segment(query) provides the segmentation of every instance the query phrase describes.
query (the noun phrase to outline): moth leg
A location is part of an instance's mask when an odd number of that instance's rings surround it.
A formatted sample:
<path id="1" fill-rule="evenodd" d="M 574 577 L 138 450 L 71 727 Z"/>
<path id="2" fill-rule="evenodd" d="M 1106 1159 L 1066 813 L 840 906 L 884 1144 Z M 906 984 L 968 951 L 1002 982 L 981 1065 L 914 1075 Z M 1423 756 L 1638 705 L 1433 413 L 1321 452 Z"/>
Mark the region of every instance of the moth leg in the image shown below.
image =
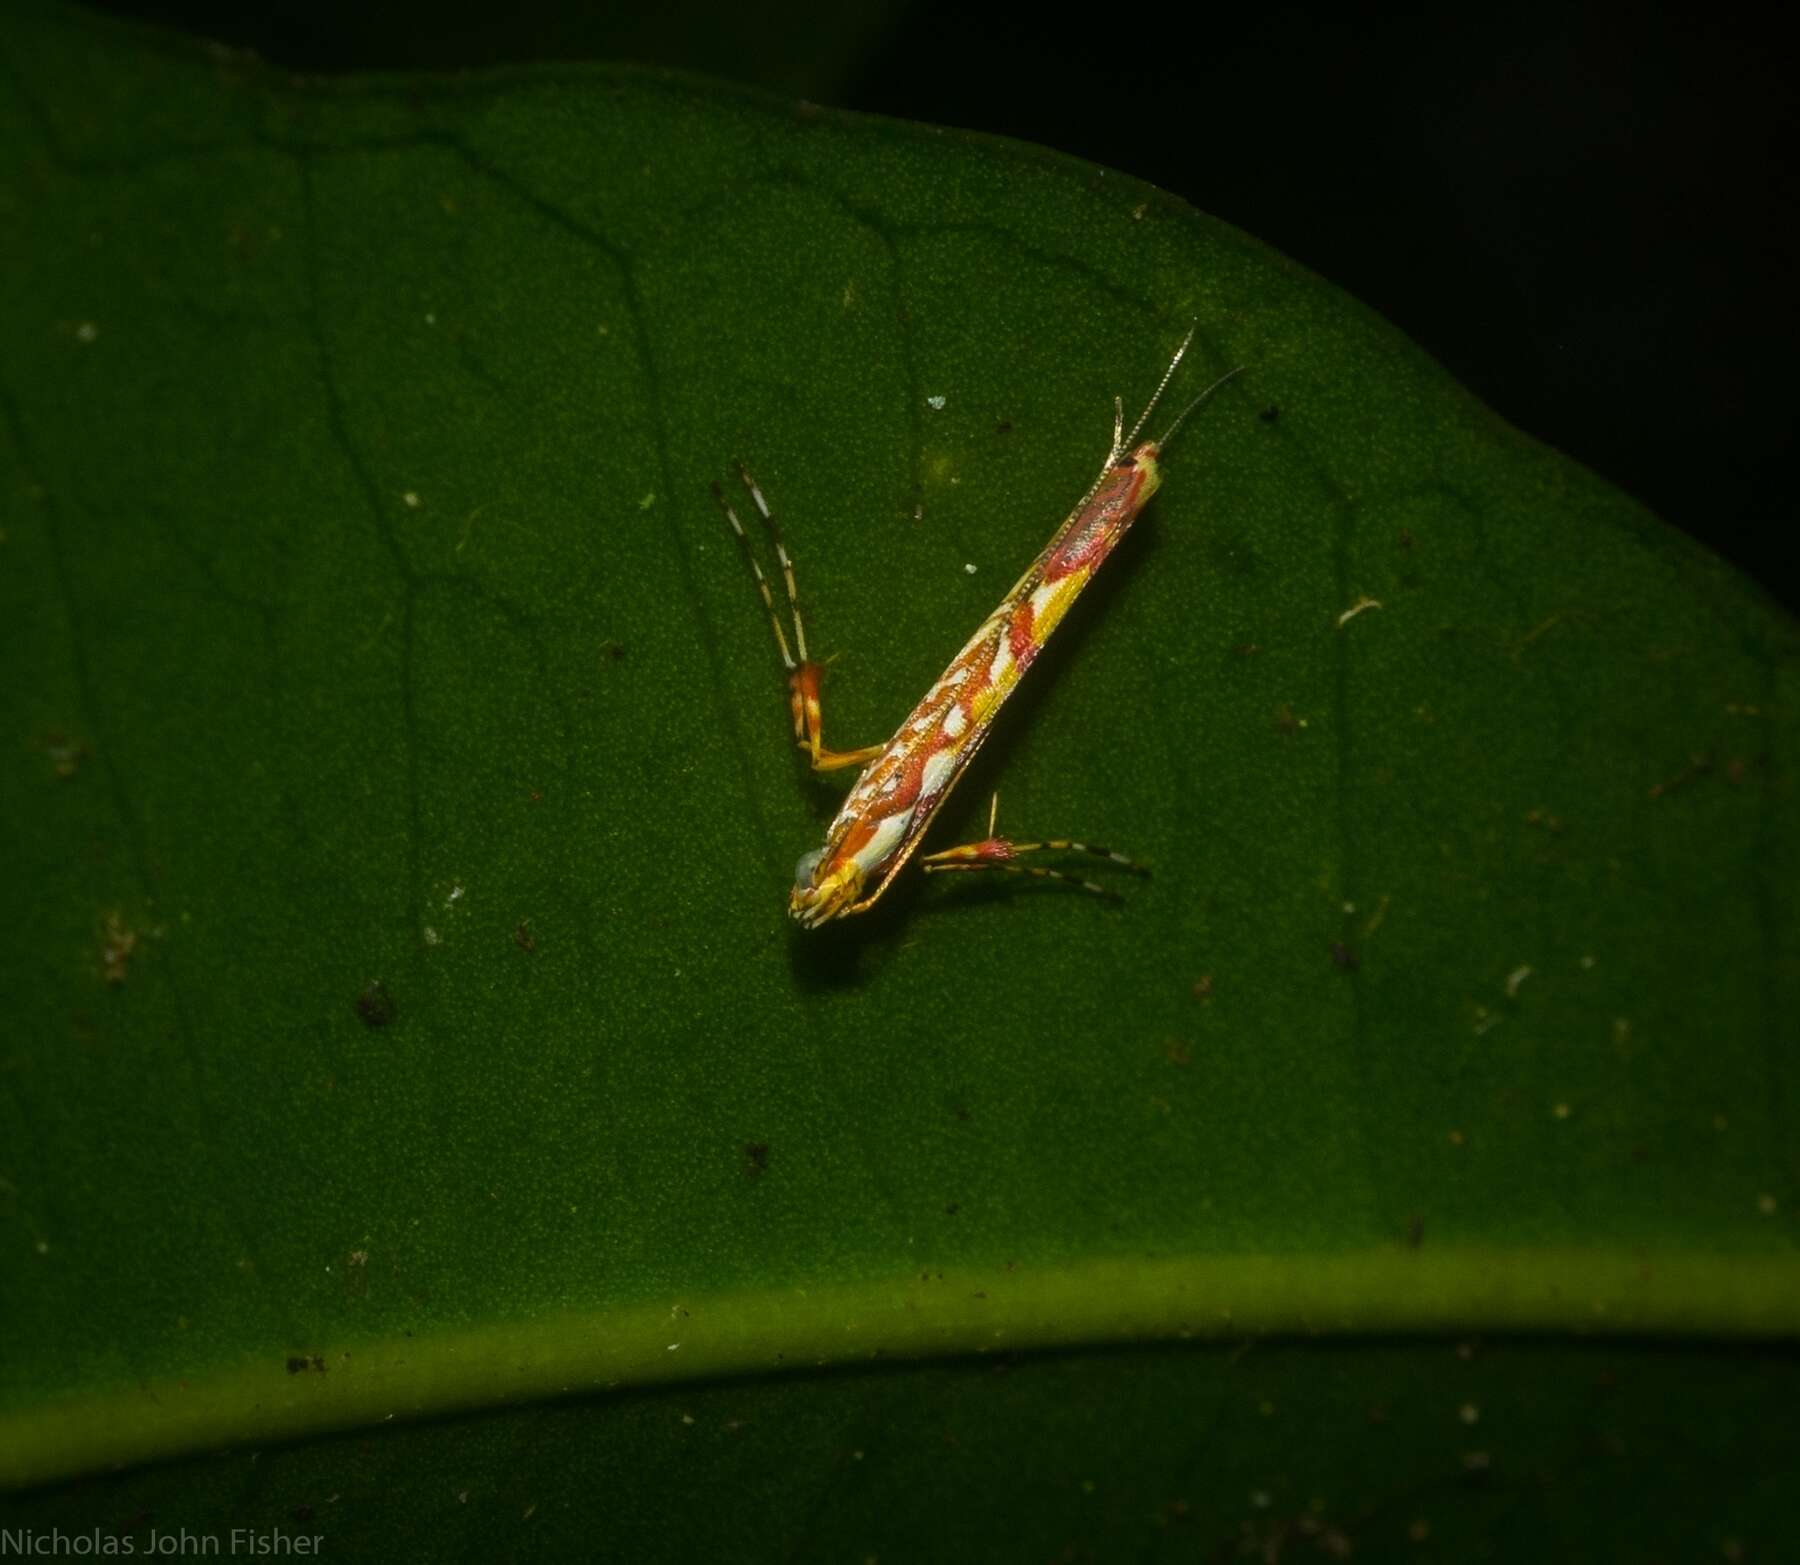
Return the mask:
<path id="1" fill-rule="evenodd" d="M 710 488 L 739 543 L 767 610 L 788 680 L 794 739 L 799 748 L 807 751 L 815 772 L 865 765 L 883 752 L 883 744 L 846 751 L 832 750 L 823 743 L 821 685 L 824 665 L 809 659 L 793 562 L 784 545 L 777 522 L 755 480 L 740 463 L 738 471 L 765 525 L 783 580 L 794 633 L 791 644 L 775 602 L 774 595 L 737 514 L 715 480 Z"/>
<path id="2" fill-rule="evenodd" d="M 1020 856 L 1038 852 L 1070 852 L 1101 859 L 1130 872 L 1148 876 L 1148 868 L 1109 848 L 1070 839 L 1048 839 L 1040 841 L 1020 842 L 994 835 L 997 793 L 991 803 L 988 835 L 979 841 L 962 844 L 923 856 L 920 861 L 926 873 L 994 871 L 1058 880 L 1111 900 L 1123 900 L 1119 893 L 1095 882 L 1061 870 L 1015 862 Z"/>

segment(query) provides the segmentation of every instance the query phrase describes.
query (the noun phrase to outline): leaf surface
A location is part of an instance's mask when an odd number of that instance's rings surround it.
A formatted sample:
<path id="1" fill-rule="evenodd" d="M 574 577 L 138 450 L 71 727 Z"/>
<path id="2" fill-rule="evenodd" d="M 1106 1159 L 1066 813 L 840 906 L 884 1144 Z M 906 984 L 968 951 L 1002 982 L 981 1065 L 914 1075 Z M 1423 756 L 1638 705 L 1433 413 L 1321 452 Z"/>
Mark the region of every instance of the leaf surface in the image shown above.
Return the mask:
<path id="1" fill-rule="evenodd" d="M 387 1520 L 328 1518 L 350 1538 L 437 1511 L 460 1463 L 506 1528 L 584 1459 L 639 1485 L 690 1402 L 760 1443 L 710 1451 L 703 1471 L 758 1498 L 765 1538 L 872 1548 L 840 1487 L 861 1418 L 893 1431 L 871 1494 L 946 1483 L 942 1406 L 985 1432 L 1008 1505 L 1051 1535 L 1112 1537 L 1196 1484 L 1212 1540 L 1303 1426 L 1349 1527 L 1401 1539 L 1406 1498 L 1471 1469 L 1450 1414 L 1421 1400 L 1404 1462 L 1330 1457 L 1386 1387 L 1428 1388 L 1447 1333 L 1643 1331 L 1687 1338 L 1680 1364 L 1609 1344 L 1639 1403 L 1744 1418 L 1733 1352 L 1794 1385 L 1787 1351 L 1715 1345 L 1795 1333 L 1795 629 L 1752 586 L 1587 473 L 1511 431 L 1366 310 L 1247 238 L 1128 178 L 1025 147 L 792 106 L 684 79 L 600 68 L 319 84 L 73 15 L 31 12 L 1 49 L 0 480 L 6 876 L 0 1118 L 0 1479 L 26 1484 L 158 1457 L 604 1389 L 618 1394 L 386 1436 Z M 868 916 L 808 937 L 782 915 L 787 880 L 842 795 L 798 760 L 767 622 L 706 487 L 746 460 L 779 508 L 827 678 L 827 739 L 850 747 L 885 736 L 1041 544 L 1103 455 L 1115 393 L 1135 412 L 1192 319 L 1197 345 L 1175 394 L 1247 365 L 1171 448 L 1166 488 L 1013 701 L 934 841 L 980 836 L 996 787 L 1003 831 L 1107 841 L 1155 866 L 1120 909 L 1046 884 L 909 877 Z M 1173 1387 L 1229 1441 L 1269 1402 L 1207 1338 L 1329 1334 L 1271 1352 L 1270 1383 L 1341 1391 L 1204 1476 L 1187 1450 L 1153 1498 L 1141 1452 L 1194 1437 Z M 1519 1448 L 1558 1422 L 1601 1349 L 1509 1345 L 1484 1370 Z M 126 1479 L 219 1519 L 285 1505 L 225 1457 Z M 978 1365 L 789 1382 L 795 1368 L 1056 1347 L 995 1404 Z M 310 1510 L 368 1475 L 351 1436 L 286 1454 Z M 1045 1418 L 1072 1399 L 1118 1404 L 1111 1438 Z M 1300 1517 L 1312 1492 L 1296 1477 L 1260 1521 Z M 1110 1505 L 1071 1519 L 1118 1450 Z M 1485 1538 L 1508 1525 L 1460 1499 L 1448 1508 Z"/>

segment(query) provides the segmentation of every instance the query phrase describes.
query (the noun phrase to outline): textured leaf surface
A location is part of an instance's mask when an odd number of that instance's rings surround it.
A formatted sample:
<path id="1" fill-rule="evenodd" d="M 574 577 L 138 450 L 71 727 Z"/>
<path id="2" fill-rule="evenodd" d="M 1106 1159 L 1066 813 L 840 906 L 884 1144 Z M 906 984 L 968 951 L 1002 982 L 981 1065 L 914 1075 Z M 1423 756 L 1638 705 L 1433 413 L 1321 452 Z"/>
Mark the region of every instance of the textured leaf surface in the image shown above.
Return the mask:
<path id="1" fill-rule="evenodd" d="M 691 1407 L 706 1411 L 693 1480 L 744 1495 L 773 1544 L 942 1555 L 930 1532 L 869 1534 L 855 1501 L 939 1488 L 962 1507 L 1029 1517 L 1051 1547 L 1151 1529 L 1173 1549 L 1292 1521 L 1328 1494 L 1336 1528 L 1399 1546 L 1421 1505 L 1478 1539 L 1557 1524 L 1549 1501 L 1495 1509 L 1468 1476 L 1544 1460 L 1615 1507 L 1696 1416 L 1716 1421 L 1717 1485 L 1681 1521 L 1703 1544 L 1778 1513 L 1756 1466 L 1754 1367 L 1793 1391 L 1787 1352 L 1705 1344 L 1794 1333 L 1795 631 L 1753 589 L 1612 490 L 1507 429 L 1365 311 L 1252 242 L 1137 183 L 1031 149 L 801 110 L 683 81 L 605 69 L 321 86 L 104 25 L 47 15 L 0 44 L 0 458 L 5 873 L 0 1124 L 0 1478 L 37 1482 L 121 1462 L 603 1387 L 628 1393 L 412 1432 L 319 1441 L 281 1456 L 285 1485 L 246 1480 L 241 1453 L 113 1482 L 108 1518 L 316 1518 L 350 1540 L 425 1543 L 425 1516 L 478 1549 L 550 1500 L 568 1527 L 590 1471 L 639 1498 L 614 1516 L 669 1545 L 719 1546 L 702 1514 L 659 1536 Z M 1115 391 L 1137 405 L 1192 317 L 1200 322 L 1192 379 L 1248 365 L 1172 450 L 1167 488 L 1006 714 L 939 840 L 978 834 L 994 786 L 1010 831 L 1111 841 L 1156 866 L 1123 907 L 1016 883 L 906 885 L 867 918 L 805 938 L 782 917 L 786 881 L 839 794 L 794 757 L 768 628 L 705 488 L 743 456 L 784 513 L 838 744 L 884 736 L 1038 547 L 1100 459 Z M 1459 1398 L 1440 1331 L 1686 1333 L 1682 1356 L 1553 1344 L 1496 1351 Z M 1053 1346 L 1085 1352 L 1018 1367 L 1000 1398 L 979 1366 L 783 1382 L 796 1366 Z M 1620 1378 L 1631 1382 L 1633 1461 L 1529 1454 Z M 1285 1347 L 1252 1367 L 1186 1339 L 1278 1332 L 1423 1333 L 1419 1345 Z M 1387 1463 L 1346 1436 L 1389 1407 L 1406 1415 Z M 21 1513 L 77 1526 L 92 1489 L 41 1493 Z M 960 1428 L 981 1431 L 983 1460 L 948 1473 Z"/>

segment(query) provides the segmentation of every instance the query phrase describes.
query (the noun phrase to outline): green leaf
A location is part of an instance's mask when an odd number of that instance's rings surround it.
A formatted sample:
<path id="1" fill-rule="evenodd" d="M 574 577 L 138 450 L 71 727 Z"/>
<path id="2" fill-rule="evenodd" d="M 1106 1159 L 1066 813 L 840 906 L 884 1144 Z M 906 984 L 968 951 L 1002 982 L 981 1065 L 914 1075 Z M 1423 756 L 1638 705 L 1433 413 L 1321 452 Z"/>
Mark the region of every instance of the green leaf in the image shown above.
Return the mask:
<path id="1" fill-rule="evenodd" d="M 0 51 L 0 518 L 5 901 L 0 906 L 0 1482 L 20 1486 L 229 1446 L 219 1455 L 14 1500 L 13 1526 L 305 1530 L 390 1553 L 588 1539 L 596 1472 L 621 1558 L 718 1552 L 748 1533 L 774 1553 L 1174 1552 L 1297 1535 L 1399 1551 L 1420 1528 L 1457 1552 L 1631 1536 L 1711 1551 L 1787 1524 L 1774 1474 L 1800 1452 L 1758 1422 L 1795 1393 L 1794 1102 L 1796 629 L 1753 588 L 1610 488 L 1508 429 L 1369 313 L 1251 240 L 1130 179 L 1029 148 L 788 105 L 688 80 L 605 68 L 310 84 L 183 43 L 56 11 L 26 12 Z M 1165 490 L 1046 654 L 940 822 L 939 844 L 980 835 L 995 787 L 1004 831 L 1112 842 L 1155 866 L 1119 908 L 1045 882 L 909 877 L 869 915 L 807 936 L 784 918 L 786 884 L 843 793 L 795 754 L 767 620 L 706 487 L 745 459 L 782 512 L 840 746 L 888 733 L 1081 492 L 1104 450 L 1115 392 L 1135 412 L 1192 319 L 1199 335 L 1173 395 L 1247 366 L 1170 448 Z M 1645 1484 L 1675 1460 L 1703 1471 L 1686 1498 Z M 1456 1358 L 1452 1341 L 1541 1332 Z"/>

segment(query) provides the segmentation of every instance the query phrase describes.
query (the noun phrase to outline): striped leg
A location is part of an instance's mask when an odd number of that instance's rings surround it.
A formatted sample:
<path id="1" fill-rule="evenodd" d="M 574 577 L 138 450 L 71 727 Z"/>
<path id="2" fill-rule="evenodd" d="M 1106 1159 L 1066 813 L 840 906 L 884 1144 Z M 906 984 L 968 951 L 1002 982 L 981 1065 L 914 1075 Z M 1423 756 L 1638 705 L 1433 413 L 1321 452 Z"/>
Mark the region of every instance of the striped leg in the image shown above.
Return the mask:
<path id="1" fill-rule="evenodd" d="M 920 861 L 926 873 L 994 870 L 1062 881 L 1110 900 L 1123 901 L 1119 893 L 1097 883 L 1063 871 L 1013 862 L 1020 855 L 1041 851 L 1065 851 L 1101 858 L 1129 872 L 1147 876 L 1149 869 L 1108 848 L 1066 839 L 1025 842 L 1016 842 L 994 835 L 997 806 L 997 792 L 991 802 L 988 836 L 978 842 L 963 844 L 923 856 Z"/>
<path id="2" fill-rule="evenodd" d="M 782 541 L 778 525 L 760 489 L 746 469 L 740 463 L 738 471 L 764 523 L 783 577 L 794 631 L 792 650 L 778 613 L 770 586 L 741 523 L 716 480 L 710 488 L 741 546 L 769 614 L 783 664 L 788 673 L 794 736 L 798 747 L 809 752 L 812 767 L 816 772 L 864 765 L 883 751 L 884 746 L 876 745 L 852 751 L 835 751 L 823 746 L 821 687 L 823 667 L 808 657 L 793 563 Z"/>

